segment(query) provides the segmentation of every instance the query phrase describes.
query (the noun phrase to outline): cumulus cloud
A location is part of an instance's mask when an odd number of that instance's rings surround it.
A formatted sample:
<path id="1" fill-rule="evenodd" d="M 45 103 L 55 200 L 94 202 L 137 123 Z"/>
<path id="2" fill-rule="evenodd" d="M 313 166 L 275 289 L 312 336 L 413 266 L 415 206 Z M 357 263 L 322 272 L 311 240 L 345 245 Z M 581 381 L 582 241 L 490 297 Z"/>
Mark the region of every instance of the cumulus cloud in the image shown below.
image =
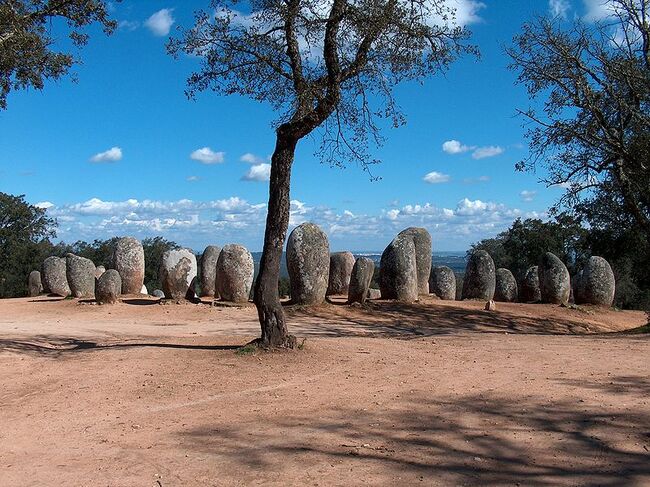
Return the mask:
<path id="1" fill-rule="evenodd" d="M 487 146 L 485 147 L 480 147 L 475 150 L 472 154 L 472 158 L 478 160 L 492 157 L 500 155 L 504 152 L 503 148 L 499 146 Z"/>
<path id="2" fill-rule="evenodd" d="M 101 163 L 108 162 L 106 163 L 116 162 L 121 160 L 123 156 L 122 149 L 119 147 L 113 147 L 106 151 L 98 153 L 91 157 L 89 161 L 97 163 Z"/>
<path id="3" fill-rule="evenodd" d="M 270 180 L 271 164 L 264 163 L 254 165 L 242 176 L 242 180 L 247 181 L 257 181 L 261 182 Z"/>
<path id="4" fill-rule="evenodd" d="M 567 14 L 571 7 L 571 6 L 568 0 L 549 0 L 549 8 L 550 14 L 554 17 L 559 17 L 565 19 L 567 18 Z"/>
<path id="5" fill-rule="evenodd" d="M 45 201 L 41 202 L 37 202 L 34 206 L 41 209 L 48 209 L 54 207 L 54 204 L 48 201 Z"/>
<path id="6" fill-rule="evenodd" d="M 172 15 L 173 9 L 169 9 L 165 8 L 158 11 L 149 17 L 144 24 L 155 36 L 165 36 L 169 34 L 171 27 L 175 22 L 175 21 Z"/>
<path id="7" fill-rule="evenodd" d="M 423 179 L 426 182 L 430 184 L 436 184 L 449 182 L 451 178 L 449 175 L 434 171 L 432 171 L 424 176 Z"/>
<path id="8" fill-rule="evenodd" d="M 489 176 L 484 175 L 474 178 L 467 178 L 463 179 L 463 183 L 468 184 L 473 184 L 485 182 L 489 182 L 491 178 Z"/>
<path id="9" fill-rule="evenodd" d="M 193 175 L 191 176 L 189 176 L 185 179 L 189 182 L 196 182 L 200 180 L 200 177 Z"/>
<path id="10" fill-rule="evenodd" d="M 525 190 L 520 192 L 520 196 L 522 200 L 526 202 L 530 202 L 533 201 L 537 193 L 537 191 L 533 191 Z"/>
<path id="11" fill-rule="evenodd" d="M 210 147 L 204 147 L 194 151 L 190 154 L 190 158 L 203 164 L 216 164 L 223 163 L 225 159 L 225 152 L 217 152 L 213 151 Z"/>
<path id="12" fill-rule="evenodd" d="M 452 155 L 467 152 L 473 150 L 475 147 L 464 145 L 460 141 L 452 139 L 444 142 L 442 146 L 442 150 L 447 153 Z"/>
<path id="13" fill-rule="evenodd" d="M 136 21 L 122 20 L 118 22 L 118 29 L 120 29 L 128 31 L 133 31 L 137 29 L 139 27 L 140 23 Z"/>
<path id="14" fill-rule="evenodd" d="M 251 164 L 257 164 L 255 165 L 261 164 L 270 160 L 270 157 L 264 158 L 258 156 L 252 153 L 245 153 L 240 157 L 240 161 L 243 162 Z"/>

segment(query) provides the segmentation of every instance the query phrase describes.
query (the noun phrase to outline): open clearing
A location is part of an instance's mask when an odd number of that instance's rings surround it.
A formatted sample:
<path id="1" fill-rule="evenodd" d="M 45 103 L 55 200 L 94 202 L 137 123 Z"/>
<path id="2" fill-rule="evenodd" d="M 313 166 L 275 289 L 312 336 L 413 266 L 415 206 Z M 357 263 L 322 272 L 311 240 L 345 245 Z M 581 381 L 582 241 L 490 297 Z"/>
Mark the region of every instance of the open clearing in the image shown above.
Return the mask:
<path id="1" fill-rule="evenodd" d="M 353 309 L 337 302 L 313 309 L 288 309 L 291 332 L 307 339 L 303 351 L 238 355 L 234 349 L 258 335 L 255 309 L 164 303 L 134 298 L 113 307 L 45 298 L 0 300 L 0 485 L 131 486 L 242 485 L 650 485 L 650 389 L 648 336 L 618 333 L 646 323 L 644 313 L 498 303 L 497 313 L 484 312 L 482 302 L 446 302 L 430 300 L 414 305 L 377 302 Z"/>

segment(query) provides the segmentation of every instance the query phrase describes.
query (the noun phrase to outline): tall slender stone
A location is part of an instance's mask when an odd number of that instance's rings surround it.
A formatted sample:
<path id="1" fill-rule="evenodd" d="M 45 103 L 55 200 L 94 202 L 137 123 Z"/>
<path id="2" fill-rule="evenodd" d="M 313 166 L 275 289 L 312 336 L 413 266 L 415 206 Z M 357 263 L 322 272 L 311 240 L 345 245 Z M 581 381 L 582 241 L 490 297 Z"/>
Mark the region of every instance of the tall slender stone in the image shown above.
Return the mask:
<path id="1" fill-rule="evenodd" d="M 348 303 L 355 303 L 355 302 L 363 304 L 367 299 L 374 272 L 374 262 L 370 259 L 366 257 L 358 257 L 355 262 L 352 269 L 348 292 Z"/>
<path id="2" fill-rule="evenodd" d="M 467 264 L 463 284 L 462 299 L 478 299 L 486 301 L 491 301 L 494 297 L 496 282 L 496 272 L 494 263 L 489 253 L 484 250 L 478 250 L 471 255 Z"/>
<path id="3" fill-rule="evenodd" d="M 380 283 L 381 297 L 384 299 L 395 299 L 399 301 L 409 303 L 417 300 L 419 295 L 418 288 L 418 283 L 416 250 L 414 240 L 412 236 L 408 234 L 398 234 L 392 242 L 387 246 L 382 255 L 380 263 Z"/>
<path id="4" fill-rule="evenodd" d="M 418 285 L 418 295 L 428 295 L 430 290 L 429 285 L 429 281 L 432 264 L 432 239 L 430 234 L 425 228 L 415 227 L 409 227 L 398 234 L 412 236 L 415 247 L 415 251 Z"/>
<path id="5" fill-rule="evenodd" d="M 200 263 L 201 276 L 200 279 L 200 296 L 213 298 L 218 296 L 215 279 L 216 279 L 217 262 L 222 248 L 214 245 L 208 245 L 205 249 L 202 255 Z"/>
<path id="6" fill-rule="evenodd" d="M 124 237 L 117 240 L 113 256 L 113 263 L 114 267 L 120 274 L 122 285 L 122 294 L 140 294 L 144 283 L 145 265 L 144 249 L 140 241 L 132 237 Z"/>

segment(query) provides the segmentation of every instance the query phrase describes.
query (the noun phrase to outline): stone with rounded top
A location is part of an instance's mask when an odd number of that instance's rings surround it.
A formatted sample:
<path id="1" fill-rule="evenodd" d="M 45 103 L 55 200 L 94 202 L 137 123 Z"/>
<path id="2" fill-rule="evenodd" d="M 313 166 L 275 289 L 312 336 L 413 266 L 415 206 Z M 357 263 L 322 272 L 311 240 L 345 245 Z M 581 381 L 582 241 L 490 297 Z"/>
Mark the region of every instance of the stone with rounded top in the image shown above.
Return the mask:
<path id="1" fill-rule="evenodd" d="M 228 244 L 222 248 L 216 263 L 216 289 L 222 300 L 237 303 L 247 302 L 249 299 L 254 273 L 254 265 L 252 255 L 244 246 L 237 244 Z"/>
<path id="2" fill-rule="evenodd" d="M 540 286 L 541 300 L 544 303 L 559 304 L 567 304 L 569 300 L 571 283 L 570 282 L 570 275 L 566 266 L 555 254 L 548 252 L 541 257 L 538 272 Z"/>
<path id="3" fill-rule="evenodd" d="M 66 276 L 70 287 L 71 295 L 76 298 L 93 298 L 95 294 L 95 273 L 96 269 L 94 263 L 89 259 L 69 253 L 66 256 Z"/>
<path id="4" fill-rule="evenodd" d="M 408 303 L 416 301 L 419 295 L 418 286 L 417 264 L 415 243 L 412 235 L 400 233 L 393 240 L 386 248 L 382 254 L 380 262 L 380 287 L 382 299 L 395 299 L 399 301 Z"/>
<path id="5" fill-rule="evenodd" d="M 113 267 L 119 272 L 122 282 L 122 294 L 140 294 L 144 283 L 145 265 L 144 249 L 140 241 L 132 237 L 122 237 L 117 240 L 113 255 Z"/>
<path id="6" fill-rule="evenodd" d="M 328 286 L 330 257 L 328 237 L 317 225 L 307 222 L 296 227 L 289 236 L 287 243 L 286 258 L 291 290 L 291 300 L 292 304 L 317 305 L 324 302 Z"/>
<path id="7" fill-rule="evenodd" d="M 370 286 L 374 272 L 374 263 L 370 258 L 364 257 L 358 257 L 355 262 L 352 269 L 348 291 L 348 303 L 359 303 L 363 304 L 368 298 Z"/>
<path id="8" fill-rule="evenodd" d="M 327 295 L 344 295 L 348 294 L 352 270 L 356 261 L 354 255 L 348 251 L 343 252 L 335 252 L 330 255 L 330 262 Z"/>
<path id="9" fill-rule="evenodd" d="M 538 266 L 530 266 L 527 270 L 521 283 L 520 298 L 521 302 L 528 303 L 536 303 L 541 301 L 541 294 L 538 270 Z"/>
<path id="10" fill-rule="evenodd" d="M 418 291 L 419 295 L 428 295 L 430 291 L 429 281 L 432 264 L 432 239 L 430 234 L 425 228 L 417 227 L 409 227 L 398 234 L 412 236 L 415 247 L 415 251 L 418 285 Z"/>
<path id="11" fill-rule="evenodd" d="M 185 298 L 192 282 L 197 273 L 197 265 L 196 258 L 192 250 L 185 248 L 180 249 L 174 249 L 165 251 L 162 258 L 160 272 L 160 277 L 164 293 L 166 298 L 178 300 Z"/>
<path id="12" fill-rule="evenodd" d="M 41 277 L 41 273 L 35 270 L 31 271 L 28 277 L 28 291 L 30 297 L 36 297 L 40 295 L 43 291 L 43 287 Z"/>
<path id="13" fill-rule="evenodd" d="M 496 282 L 496 272 L 494 263 L 488 252 L 484 250 L 478 250 L 471 255 L 468 261 L 463 282 L 462 299 L 478 299 L 486 301 L 491 301 L 494 297 Z"/>
<path id="14" fill-rule="evenodd" d="M 114 269 L 109 269 L 100 276 L 96 283 L 95 296 L 96 301 L 100 304 L 114 304 L 118 302 L 122 288 L 122 284 L 121 277 L 118 271 Z"/>
<path id="15" fill-rule="evenodd" d="M 516 279 L 510 270 L 503 268 L 496 269 L 496 284 L 495 288 L 494 301 L 499 302 L 516 302 L 518 298 L 518 287 Z"/>
<path id="16" fill-rule="evenodd" d="M 164 292 L 163 291 L 159 289 L 155 289 L 152 293 L 152 296 L 155 297 L 160 298 L 164 298 L 165 296 Z"/>
<path id="17" fill-rule="evenodd" d="M 575 298 L 577 304 L 590 304 L 598 306 L 611 307 L 613 303 L 615 294 L 615 278 L 610 265 L 607 260 L 599 256 L 592 256 L 588 260 L 580 275 L 576 288 Z"/>
<path id="18" fill-rule="evenodd" d="M 456 277 L 452 269 L 447 266 L 434 266 L 431 270 L 429 281 L 429 288 L 431 293 L 443 300 L 456 300 Z"/>
<path id="19" fill-rule="evenodd" d="M 43 263 L 43 270 L 42 274 L 44 291 L 64 297 L 70 296 L 71 292 L 67 279 L 66 272 L 66 259 L 54 256 L 52 256 L 45 259 Z"/>
<path id="20" fill-rule="evenodd" d="M 208 245 L 203 252 L 200 262 L 200 296 L 212 298 L 219 297 L 216 288 L 216 268 L 221 248 L 215 245 Z"/>

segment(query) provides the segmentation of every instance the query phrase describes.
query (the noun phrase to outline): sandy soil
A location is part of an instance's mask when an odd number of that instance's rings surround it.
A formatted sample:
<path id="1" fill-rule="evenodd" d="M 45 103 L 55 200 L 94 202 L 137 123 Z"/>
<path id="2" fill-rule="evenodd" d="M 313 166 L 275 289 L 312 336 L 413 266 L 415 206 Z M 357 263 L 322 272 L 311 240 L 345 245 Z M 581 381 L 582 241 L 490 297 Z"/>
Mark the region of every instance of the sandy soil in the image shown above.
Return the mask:
<path id="1" fill-rule="evenodd" d="M 650 380 L 648 373 L 649 337 L 622 332 L 645 323 L 644 313 L 540 305 L 498 304 L 498 312 L 483 312 L 483 303 L 433 301 L 407 306 L 377 301 L 365 307 L 345 307 L 340 300 L 314 309 L 287 309 L 292 332 L 307 339 L 302 351 L 240 356 L 234 349 L 258 335 L 255 308 L 183 304 L 162 304 L 136 297 L 114 307 L 41 298 L 0 301 L 0 486 L 55 485 L 78 486 L 305 485 L 650 485 Z"/>

